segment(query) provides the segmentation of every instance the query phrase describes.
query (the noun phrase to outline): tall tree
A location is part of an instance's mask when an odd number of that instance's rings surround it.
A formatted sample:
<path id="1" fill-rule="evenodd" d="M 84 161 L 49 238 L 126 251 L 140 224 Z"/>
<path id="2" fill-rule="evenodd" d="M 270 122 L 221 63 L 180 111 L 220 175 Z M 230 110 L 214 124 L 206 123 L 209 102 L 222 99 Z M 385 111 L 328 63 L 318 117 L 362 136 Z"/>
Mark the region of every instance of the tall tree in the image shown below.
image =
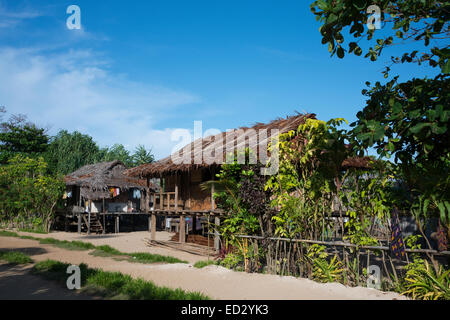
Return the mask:
<path id="1" fill-rule="evenodd" d="M 152 163 L 154 161 L 154 157 L 151 150 L 147 151 L 144 145 L 139 145 L 136 149 L 132 157 L 133 157 L 133 162 L 134 166 L 137 166 L 148 163 Z"/>
<path id="2" fill-rule="evenodd" d="M 48 151 L 45 158 L 49 165 L 50 172 L 61 174 L 67 174 L 72 172 L 85 165 L 95 163 L 101 160 L 100 157 L 100 150 L 98 146 L 89 135 L 82 134 L 77 131 L 70 133 L 66 130 L 61 130 L 56 136 L 52 137 L 49 146 Z"/>
<path id="3" fill-rule="evenodd" d="M 40 155 L 47 150 L 49 138 L 46 133 L 45 129 L 39 127 L 28 121 L 26 116 L 22 115 L 12 115 L 8 121 L 0 122 L 0 164 L 6 164 L 8 160 L 17 155 L 23 155 L 31 157 L 35 157 Z M 0 109 L 0 114 L 7 113 L 4 107 Z"/>
<path id="4" fill-rule="evenodd" d="M 104 155 L 102 155 L 102 161 L 111 161 L 118 160 L 122 162 L 128 167 L 134 166 L 133 165 L 133 159 L 128 150 L 121 144 L 114 144 L 112 147 L 104 149 Z"/>

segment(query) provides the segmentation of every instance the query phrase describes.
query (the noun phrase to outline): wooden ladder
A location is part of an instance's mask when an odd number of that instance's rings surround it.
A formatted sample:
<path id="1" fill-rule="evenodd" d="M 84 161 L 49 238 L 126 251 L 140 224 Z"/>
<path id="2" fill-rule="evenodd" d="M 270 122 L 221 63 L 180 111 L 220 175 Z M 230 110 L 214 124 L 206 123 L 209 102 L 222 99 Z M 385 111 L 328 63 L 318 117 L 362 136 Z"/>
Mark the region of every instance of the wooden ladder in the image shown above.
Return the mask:
<path id="1" fill-rule="evenodd" d="M 90 230 L 91 233 L 102 234 L 103 232 L 103 226 L 101 222 L 100 221 L 99 216 L 95 213 L 91 213 Z M 88 219 L 88 215 L 83 215 L 84 226 L 86 231 L 89 230 L 88 226 L 89 222 Z"/>

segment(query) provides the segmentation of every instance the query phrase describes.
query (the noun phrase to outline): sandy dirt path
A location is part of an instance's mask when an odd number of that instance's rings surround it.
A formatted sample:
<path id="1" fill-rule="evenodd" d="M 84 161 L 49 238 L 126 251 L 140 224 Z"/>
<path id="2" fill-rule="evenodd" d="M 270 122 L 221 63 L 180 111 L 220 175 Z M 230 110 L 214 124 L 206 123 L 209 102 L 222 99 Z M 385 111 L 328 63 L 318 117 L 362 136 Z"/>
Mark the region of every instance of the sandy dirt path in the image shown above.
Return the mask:
<path id="1" fill-rule="evenodd" d="M 405 299 L 396 293 L 385 293 L 372 289 L 359 287 L 355 288 L 346 287 L 340 284 L 320 284 L 307 279 L 260 274 L 249 274 L 241 272 L 236 272 L 217 266 L 209 266 L 199 270 L 188 264 L 179 264 L 149 265 L 124 261 L 117 261 L 111 258 L 91 256 L 88 251 L 71 251 L 54 247 L 50 245 L 41 245 L 37 241 L 5 237 L 0 237 L 0 250 L 10 249 L 22 251 L 29 254 L 33 260 L 38 261 L 53 259 L 72 264 L 86 263 L 90 268 L 100 268 L 106 271 L 118 271 L 136 278 L 141 278 L 152 281 L 158 285 L 173 288 L 180 288 L 190 291 L 199 291 L 214 299 L 246 300 L 277 299 L 282 300 L 325 299 L 330 300 L 339 299 L 343 300 L 360 299 Z"/>
<path id="2" fill-rule="evenodd" d="M 18 234 L 32 236 L 36 238 L 47 238 L 49 237 L 60 240 L 89 242 L 96 246 L 103 245 L 108 245 L 122 252 L 130 253 L 139 252 L 144 252 L 174 257 L 184 261 L 191 263 L 208 259 L 207 255 L 195 254 L 166 247 L 154 246 L 149 247 L 147 243 L 149 240 L 150 236 L 149 232 L 142 231 L 144 232 L 137 232 L 113 234 L 99 235 L 92 234 L 92 235 L 64 232 L 53 232 L 49 234 L 41 234 L 22 232 L 17 232 Z M 168 241 L 175 234 L 163 231 L 162 231 L 156 233 L 156 241 Z"/>

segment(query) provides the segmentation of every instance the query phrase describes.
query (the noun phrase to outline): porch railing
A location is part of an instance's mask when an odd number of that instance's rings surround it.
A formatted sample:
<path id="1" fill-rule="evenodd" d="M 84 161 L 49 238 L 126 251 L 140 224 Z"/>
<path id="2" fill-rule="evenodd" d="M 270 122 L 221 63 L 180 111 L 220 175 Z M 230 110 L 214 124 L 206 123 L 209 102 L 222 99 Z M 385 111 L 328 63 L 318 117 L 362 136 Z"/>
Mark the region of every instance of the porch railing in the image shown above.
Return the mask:
<path id="1" fill-rule="evenodd" d="M 177 211 L 178 209 L 182 209 L 183 205 L 180 201 L 177 190 L 176 192 L 166 192 L 154 193 L 150 193 L 150 200 L 153 204 L 152 208 L 154 209 L 152 210 L 162 210 Z"/>

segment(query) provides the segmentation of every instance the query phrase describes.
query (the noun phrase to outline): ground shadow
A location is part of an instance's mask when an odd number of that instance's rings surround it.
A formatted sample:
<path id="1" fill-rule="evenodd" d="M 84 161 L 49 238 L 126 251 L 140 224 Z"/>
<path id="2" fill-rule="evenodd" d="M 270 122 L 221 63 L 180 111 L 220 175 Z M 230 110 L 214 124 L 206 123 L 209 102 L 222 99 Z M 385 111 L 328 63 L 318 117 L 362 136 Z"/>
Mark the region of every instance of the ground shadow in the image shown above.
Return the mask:
<path id="1" fill-rule="evenodd" d="M 58 283 L 44 279 L 30 273 L 31 266 L 19 266 L 3 264 L 0 264 L 0 300 L 14 300 L 18 299 L 25 300 L 87 300 L 94 299 L 94 297 L 77 293 L 77 292 L 68 290 Z"/>

